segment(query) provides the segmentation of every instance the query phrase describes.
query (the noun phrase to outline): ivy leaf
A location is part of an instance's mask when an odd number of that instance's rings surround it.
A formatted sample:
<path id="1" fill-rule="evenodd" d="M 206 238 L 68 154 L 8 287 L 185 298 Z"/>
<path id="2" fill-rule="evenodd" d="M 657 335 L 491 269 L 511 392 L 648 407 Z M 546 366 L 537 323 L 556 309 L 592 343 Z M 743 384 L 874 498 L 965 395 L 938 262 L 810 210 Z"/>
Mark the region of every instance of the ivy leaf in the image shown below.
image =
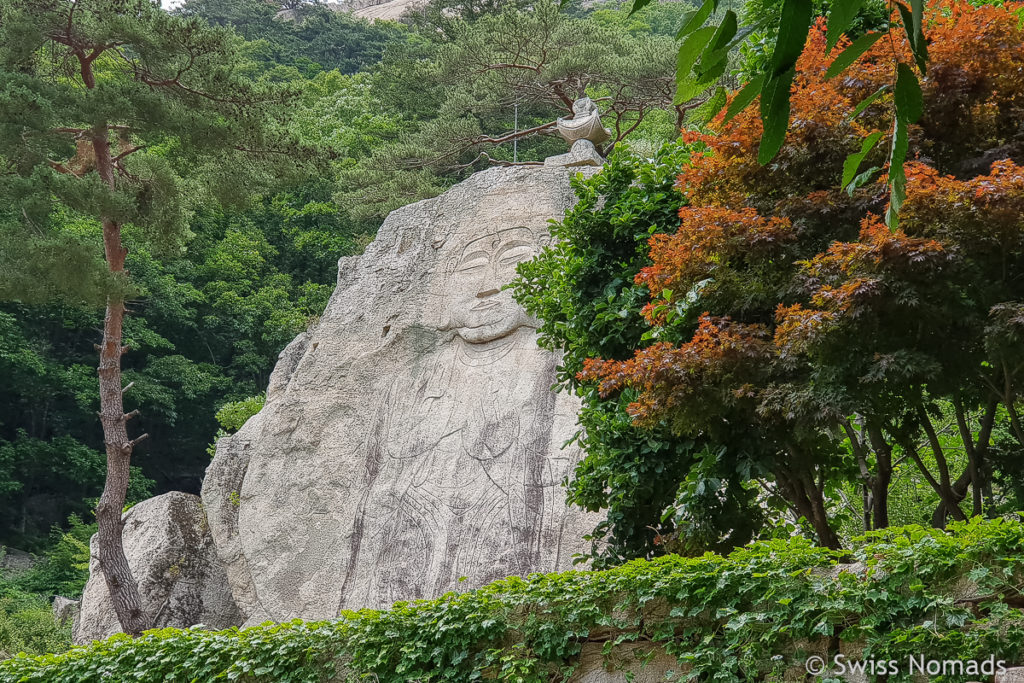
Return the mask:
<path id="1" fill-rule="evenodd" d="M 696 60 L 715 33 L 715 27 L 710 26 L 699 29 L 690 34 L 680 47 L 677 56 L 677 64 L 676 81 L 677 89 L 674 102 L 677 106 L 691 99 L 699 90 L 697 83 L 691 72 Z"/>
<path id="2" fill-rule="evenodd" d="M 676 35 L 676 40 L 681 40 L 695 31 L 702 26 L 705 22 L 716 9 L 718 4 L 717 0 L 705 0 L 699 9 L 694 11 L 688 12 L 683 19 L 683 24 Z"/>
<path id="3" fill-rule="evenodd" d="M 880 32 L 874 32 L 865 34 L 854 41 L 832 62 L 826 71 L 825 78 L 829 79 L 839 74 L 852 64 L 869 49 L 884 35 Z"/>
<path id="4" fill-rule="evenodd" d="M 889 89 L 889 84 L 884 84 L 873 93 L 859 103 L 847 118 L 847 120 L 853 120 L 876 101 Z"/>
<path id="5" fill-rule="evenodd" d="M 867 137 L 863 142 L 859 151 L 849 155 L 844 162 L 841 186 L 847 188 L 853 180 L 860 165 L 869 152 L 874 148 L 878 141 L 884 134 L 880 131 L 876 131 Z"/>
<path id="6" fill-rule="evenodd" d="M 769 75 L 762 92 L 761 103 L 761 114 L 764 130 L 760 144 L 758 158 L 760 164 L 765 165 L 777 154 L 784 141 L 790 114 L 789 90 L 795 75 L 795 64 L 803 49 L 812 16 L 812 0 L 784 0 L 780 19 L 778 39 L 769 64 Z"/>
<path id="7" fill-rule="evenodd" d="M 730 103 L 727 108 L 723 123 L 727 123 L 741 112 L 760 94 L 764 78 L 764 74 L 758 74 L 742 88 Z"/>
<path id="8" fill-rule="evenodd" d="M 969 579 L 977 583 L 986 578 L 990 575 L 991 571 L 988 567 L 977 567 L 969 572 L 968 575 Z"/>
<path id="9" fill-rule="evenodd" d="M 830 53 L 841 37 L 848 29 L 863 4 L 863 0 L 835 0 L 830 8 L 826 33 L 826 54 Z"/>
<path id="10" fill-rule="evenodd" d="M 908 127 L 919 119 L 923 112 L 923 100 L 920 86 L 911 68 L 906 63 L 900 63 L 897 68 L 897 77 L 894 94 L 895 108 L 893 139 L 890 153 L 888 182 L 890 187 L 890 201 L 886 216 L 886 223 L 893 232 L 898 228 L 898 215 L 906 196 L 906 179 L 904 164 L 909 145 Z"/>

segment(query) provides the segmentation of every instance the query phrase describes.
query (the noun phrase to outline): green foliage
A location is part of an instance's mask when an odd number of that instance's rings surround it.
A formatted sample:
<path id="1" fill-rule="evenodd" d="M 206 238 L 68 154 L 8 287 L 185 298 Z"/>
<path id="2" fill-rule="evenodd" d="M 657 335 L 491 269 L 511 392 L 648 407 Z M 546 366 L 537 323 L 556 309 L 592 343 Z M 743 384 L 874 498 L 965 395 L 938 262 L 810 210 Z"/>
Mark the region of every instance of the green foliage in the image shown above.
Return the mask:
<path id="1" fill-rule="evenodd" d="M 745 681 L 796 667 L 802 672 L 806 651 L 820 647 L 832 655 L 841 641 L 849 655 L 901 661 L 901 674 L 888 680 L 910 680 L 905 657 L 985 659 L 991 656 L 1013 665 L 1024 658 L 1024 613 L 1012 606 L 1024 579 L 1024 525 L 999 519 L 954 525 L 950 533 L 914 526 L 875 532 L 859 540 L 847 557 L 861 566 L 836 566 L 837 554 L 799 538 L 752 544 L 725 556 L 671 557 L 634 561 L 613 570 L 510 578 L 468 593 L 397 605 L 387 611 L 346 612 L 336 621 L 309 623 L 299 621 L 212 633 L 200 629 L 151 631 L 135 641 L 122 635 L 56 656 L 20 657 L 0 663 L 0 682 L 85 683 L 104 680 L 173 681 L 245 680 L 284 683 L 375 679 L 383 682 L 416 680 L 466 681 L 494 679 L 524 682 L 566 680 L 575 668 L 582 645 L 590 639 L 605 643 L 606 656 L 623 643 L 650 642 L 677 657 L 687 680 Z M 977 610 L 957 599 L 964 581 L 977 585 Z"/>
<path id="2" fill-rule="evenodd" d="M 845 112 L 892 77 L 891 44 L 880 42 L 858 66 L 858 80 L 829 78 L 825 24 L 816 28 L 803 57 L 792 99 L 799 125 L 769 168 L 757 163 L 761 121 L 755 110 L 741 113 L 716 135 L 688 135 L 707 144 L 714 153 L 690 158 L 677 182 L 688 194 L 677 233 L 650 239 L 653 264 L 636 278 L 649 288 L 651 303 L 642 311 L 660 345 L 640 344 L 631 360 L 595 360 L 583 370 L 607 400 L 626 400 L 631 418 L 660 438 L 670 426 L 681 443 L 694 443 L 710 461 L 763 487 L 762 510 L 783 500 L 792 505 L 790 518 L 810 520 L 820 541 L 838 547 L 842 542 L 829 527 L 829 515 L 853 511 L 863 529 L 890 525 L 886 500 L 892 494 L 900 518 L 938 524 L 1003 508 L 1007 493 L 988 484 L 989 463 L 978 464 L 992 443 L 991 430 L 1000 427 L 1016 434 L 1018 333 L 1009 331 L 1021 308 L 1014 275 L 1020 218 L 1020 170 L 1011 160 L 995 162 L 990 176 L 974 170 L 1007 152 L 998 131 L 1015 95 L 1020 82 L 1002 78 L 1020 58 L 1019 19 L 1006 10 L 958 8 L 930 31 L 931 66 L 919 89 L 908 64 L 901 65 L 895 104 L 904 135 L 893 143 L 931 151 L 936 161 L 907 163 L 907 198 L 897 233 L 877 219 L 887 200 L 882 184 L 865 184 L 856 177 L 860 161 L 882 165 L 881 150 L 873 151 L 890 112 L 869 107 L 859 121 L 851 121 Z M 984 133 L 969 124 L 958 130 L 958 146 L 947 145 L 945 119 L 952 103 L 989 112 Z M 852 193 L 838 193 L 833 183 L 843 165 Z M 996 77 L 1006 91 L 972 85 Z M 1001 457 L 1012 482 L 1020 467 Z M 984 239 L 1000 240 L 1000 248 L 976 246 Z M 942 499 L 919 493 L 924 482 Z M 959 507 L 970 492 L 970 513 Z M 589 238 L 576 236 L 570 250 Z"/>
<path id="3" fill-rule="evenodd" d="M 909 147 L 909 127 L 920 119 L 923 112 L 923 101 L 922 92 L 912 68 L 901 62 L 898 66 L 897 78 L 894 88 L 894 99 L 895 109 L 893 133 L 889 159 L 890 168 L 889 179 L 892 191 L 886 217 L 887 222 L 894 230 L 898 225 L 899 211 L 906 197 L 906 176 L 904 164 Z"/>
<path id="4" fill-rule="evenodd" d="M 33 594 L 4 591 L 0 582 L 0 661 L 21 652 L 31 655 L 40 655 L 63 652 L 71 647 L 71 623 L 61 624 L 57 623 L 50 605 L 45 597 Z"/>
<path id="5" fill-rule="evenodd" d="M 39 527 L 43 524 L 64 520 L 69 514 L 90 515 L 94 499 L 102 488 L 106 470 L 104 454 L 68 436 L 58 436 L 46 440 L 30 437 L 21 429 L 11 441 L 0 441 L 0 490 L 7 489 L 0 502 L 7 539 L 21 541 L 20 545 L 32 547 L 34 537 L 48 529 Z M 137 467 L 133 467 L 128 499 L 136 502 L 152 495 L 153 482 L 143 475 Z"/>
<path id="6" fill-rule="evenodd" d="M 740 69 L 743 74 L 750 75 L 763 72 L 774 49 L 778 34 L 778 18 L 781 14 L 782 0 L 744 0 L 742 18 L 744 25 L 758 25 L 764 27 L 750 35 L 749 39 L 740 47 L 741 58 Z M 866 0 L 860 4 L 851 18 L 849 9 L 857 3 L 814 0 L 812 4 L 812 16 L 835 18 L 839 20 L 835 26 L 846 25 L 845 34 L 851 39 L 856 39 L 871 31 L 880 31 L 888 27 L 889 11 L 887 4 L 879 0 Z M 828 37 L 838 39 L 830 22 Z"/>
<path id="7" fill-rule="evenodd" d="M 678 2 L 654 3 L 636 12 L 630 12 L 629 3 L 600 3 L 587 16 L 597 23 L 611 27 L 637 35 L 645 35 L 650 34 L 666 36 L 675 36 L 687 15 L 693 8 L 695 3 L 683 1 Z"/>
<path id="8" fill-rule="evenodd" d="M 222 428 L 230 432 L 235 432 L 251 417 L 261 410 L 265 402 L 265 394 L 260 394 L 240 401 L 230 402 L 224 405 L 215 415 Z"/>
<path id="9" fill-rule="evenodd" d="M 134 26 L 148 67 L 161 73 L 176 63 L 179 43 L 194 46 L 201 72 L 188 72 L 183 84 L 199 92 L 218 87 L 212 98 L 178 89 L 150 91 L 112 51 L 94 61 L 103 93 L 95 112 L 134 129 L 130 141 L 144 147 L 125 159 L 128 182 L 100 202 L 89 198 L 96 188 L 41 162 L 75 160 L 75 136 L 55 131 L 69 110 L 94 104 L 68 85 L 77 75 L 58 54 L 38 53 L 45 6 L 21 0 L 0 0 L 8 39 L 0 52 L 0 108 L 5 157 L 17 162 L 1 193 L 10 200 L 0 207 L 0 297 L 14 301 L 0 305 L 0 374 L 9 380 L 0 402 L 0 540 L 40 551 L 51 527 L 73 513 L 86 517 L 101 486 L 102 440 L 96 426 L 95 334 L 103 318 L 89 307 L 111 292 L 130 295 L 124 375 L 129 407 L 141 410 L 131 425 L 150 434 L 132 460 L 154 482 L 151 491 L 198 490 L 218 408 L 263 390 L 279 350 L 321 313 L 335 281 L 338 257 L 360 252 L 388 210 L 437 194 L 471 168 L 444 172 L 418 163 L 453 140 L 506 133 L 512 125 L 511 100 L 520 97 L 520 129 L 564 115 L 567 104 L 551 90 L 562 82 L 568 96 L 610 97 L 631 109 L 634 94 L 646 99 L 644 119 L 624 110 L 621 122 L 638 149 L 653 151 L 679 128 L 676 111 L 647 106 L 659 80 L 671 79 L 671 59 L 660 52 L 686 3 L 659 4 L 629 18 L 622 9 L 585 10 L 517 12 L 522 4 L 472 0 L 433 0 L 405 24 L 359 20 L 314 4 L 239 0 L 190 0 L 168 16 L 146 7 L 105 23 L 99 19 L 117 2 L 93 4 L 79 18 L 88 34 Z M 466 70 L 473 59 L 504 60 L 488 32 L 493 30 L 528 39 L 532 56 L 547 52 L 539 98 L 530 79 L 503 80 L 498 72 Z M 131 284 L 107 276 L 93 209 L 108 200 L 122 209 Z M 519 141 L 519 158 L 536 160 L 565 149 L 562 141 L 543 135 Z M 511 143 L 475 145 L 454 162 L 457 167 L 485 148 L 494 159 L 512 159 Z M 331 160 L 308 176 L 294 167 L 312 147 Z M 230 140 L 245 149 L 266 150 L 254 155 L 222 146 Z M 236 112 L 224 93 L 243 100 Z M 274 18 L 284 8 L 291 20 Z"/>
<path id="10" fill-rule="evenodd" d="M 207 447 L 207 452 L 212 458 L 215 454 L 217 440 L 238 431 L 246 421 L 261 410 L 265 402 L 265 392 L 261 394 L 237 401 L 227 403 L 218 410 L 215 416 L 220 426 L 213 442 Z"/>
<path id="11" fill-rule="evenodd" d="M 50 535 L 51 547 L 44 553 L 40 562 L 31 568 L 9 576 L 0 573 L 0 661 L 21 652 L 32 654 L 59 653 L 71 647 L 71 622 L 57 623 L 49 600 L 57 595 L 73 598 L 80 597 L 87 579 L 90 556 L 89 539 L 96 529 L 96 524 L 85 524 L 73 514 L 68 520 L 69 531 L 65 532 L 54 526 Z M 0 547 L 0 558 L 5 553 Z"/>
<path id="12" fill-rule="evenodd" d="M 338 200 L 358 217 L 382 216 L 398 206 L 430 196 L 452 182 L 491 163 L 538 161 L 565 150 L 564 142 L 554 136 L 554 119 L 571 114 L 572 101 L 585 95 L 600 98 L 604 123 L 612 130 L 612 144 L 647 134 L 658 144 L 675 136 L 684 110 L 673 105 L 669 88 L 673 78 L 672 39 L 635 24 L 628 33 L 609 10 L 598 19 L 561 13 L 554 0 L 544 0 L 524 10 L 515 3 L 503 3 L 500 11 L 493 11 L 481 2 L 480 13 L 465 20 L 451 15 L 440 23 L 430 19 L 419 37 L 389 50 L 374 72 L 373 89 L 384 106 L 397 110 L 404 126 L 372 150 L 370 156 L 340 170 Z M 640 129 L 646 117 L 660 113 L 671 113 L 671 125 Z M 424 11 L 445 18 L 444 3 L 433 3 Z"/>
<path id="13" fill-rule="evenodd" d="M 304 164 L 309 147 L 319 147 L 342 167 L 367 154 L 374 142 L 395 132 L 395 117 L 379 110 L 365 75 L 353 78 L 324 68 L 354 69 L 377 61 L 386 44 L 410 32 L 395 24 L 371 24 L 319 7 L 302 7 L 303 22 L 278 22 L 261 2 L 190 3 L 173 17 L 147 5 L 136 18 L 119 15 L 115 6 L 101 3 L 75 15 L 86 32 L 132 30 L 151 70 L 175 65 L 177 38 L 194 49 L 203 73 L 184 72 L 183 88 L 149 89 L 110 52 L 94 61 L 102 93 L 91 101 L 67 84 L 78 74 L 40 64 L 64 64 L 57 54 L 28 58 L 50 10 L 18 0 L 1 1 L 5 32 L 25 31 L 25 40 L 7 40 L 0 56 L 0 91 L 5 161 L 11 162 L 2 193 L 9 201 L 0 210 L 0 298 L 10 301 L 0 305 L 0 375 L 6 380 L 0 406 L 0 541 L 39 551 L 52 525 L 75 513 L 87 518 L 102 486 L 103 445 L 96 421 L 95 331 L 102 327 L 102 314 L 89 307 L 113 291 L 131 295 L 124 333 L 130 350 L 123 360 L 127 403 L 141 412 L 133 423 L 152 436 L 132 457 L 149 479 L 133 474 L 132 501 L 166 490 L 198 490 L 218 407 L 262 391 L 280 349 L 322 312 L 334 284 L 338 257 L 359 252 L 376 225 L 349 219 L 332 200 L 334 176 Z M 75 108 L 95 106 L 132 130 L 131 142 L 142 148 L 126 157 L 124 192 L 107 198 L 139 220 L 123 227 L 131 285 L 107 276 L 98 221 L 90 217 L 93 173 L 77 178 L 44 164 L 45 159 L 76 161 L 75 138 L 50 127 Z M 204 18 L 256 39 L 251 43 L 207 25 Z M 109 9 L 118 18 L 105 23 L 96 19 Z M 40 116 L 25 117 L 26 106 L 39 108 Z"/>
<path id="14" fill-rule="evenodd" d="M 678 141 L 664 145 L 651 160 L 620 147 L 599 174 L 572 182 L 579 200 L 562 221 L 551 224 L 554 243 L 532 261 L 519 265 L 519 278 L 512 284 L 517 300 L 532 314 L 541 319 L 540 344 L 564 352 L 558 379 L 560 389 L 576 391 L 582 398 L 579 441 L 588 453 L 569 484 L 569 501 L 590 510 L 608 509 L 607 518 L 593 531 L 594 553 L 599 564 L 611 564 L 653 552 L 655 538 L 679 529 L 686 540 L 675 550 L 700 553 L 709 548 L 725 550 L 749 540 L 762 515 L 748 505 L 749 494 L 737 481 L 738 472 L 724 471 L 715 458 L 690 442 L 677 440 L 666 430 L 641 431 L 634 426 L 625 409 L 632 399 L 628 393 L 604 400 L 593 385 L 581 385 L 575 377 L 588 357 L 628 359 L 635 349 L 655 342 L 639 313 L 646 301 L 646 289 L 633 281 L 639 270 L 650 264 L 648 242 L 652 235 L 674 231 L 678 226 L 678 211 L 686 202 L 674 185 L 677 169 L 703 148 Z M 678 314 L 692 316 L 682 303 Z"/>
<path id="15" fill-rule="evenodd" d="M 204 453 L 218 427 L 214 414 L 224 403 L 251 397 L 264 389 L 279 351 L 323 311 L 336 278 L 337 257 L 357 251 L 366 238 L 364 225 L 347 222 L 330 201 L 331 185 L 318 181 L 290 189 L 241 209 L 206 206 L 195 212 L 188 226 L 194 235 L 188 251 L 179 258 L 158 260 L 142 245 L 131 244 L 128 265 L 139 291 L 126 324 L 126 337 L 133 349 L 125 358 L 125 382 L 135 382 L 126 396 L 142 413 L 135 421 L 152 436 L 132 458 L 145 477 L 132 476 L 145 487 L 130 491 L 132 502 L 166 490 L 198 490 L 201 473 L 209 461 Z M 0 372 L 11 381 L 0 396 L 0 491 L 0 540 L 27 548 L 37 547 L 53 523 L 61 523 L 72 511 L 86 518 L 103 485 L 104 458 L 95 419 L 97 407 L 94 336 L 103 321 L 100 313 L 59 304 L 33 305 L 0 304 Z"/>
<path id="16" fill-rule="evenodd" d="M 405 26 L 392 22 L 374 22 L 357 18 L 346 12 L 337 12 L 317 3 L 295 3 L 298 7 L 288 8 L 289 19 L 274 18 L 283 9 L 282 4 L 236 0 L 187 0 L 174 12 L 187 17 L 200 17 L 216 26 L 232 27 L 250 43 L 246 47 L 246 54 L 256 66 L 255 72 L 263 72 L 274 78 L 288 78 L 289 73 L 312 79 L 318 73 L 337 70 L 346 75 L 374 65 L 389 45 L 404 40 Z"/>
<path id="17" fill-rule="evenodd" d="M 213 28 L 201 20 L 170 16 L 151 3 L 103 0 L 70 14 L 65 4 L 4 0 L 0 7 L 0 117 L 0 153 L 10 169 L 2 190 L 11 215 L 0 222 L 5 253 L 0 260 L 13 263 L 22 250 L 33 249 L 29 279 L 17 270 L 0 272 L 13 280 L 0 284 L 6 298 L 40 302 L 54 290 L 70 301 L 96 303 L 104 297 L 91 284 L 104 282 L 121 297 L 132 290 L 130 283 L 100 273 L 65 272 L 59 253 L 47 254 L 48 245 L 76 243 L 82 253 L 73 263 L 89 263 L 102 271 L 102 244 L 95 229 L 87 240 L 73 230 L 77 222 L 107 220 L 125 226 L 125 233 L 156 255 L 178 255 L 190 236 L 186 222 L 191 205 L 200 200 L 228 200 L 246 196 L 271 177 L 256 156 L 288 147 L 292 152 L 274 165 L 283 171 L 299 153 L 287 138 L 286 106 L 292 94 L 285 88 L 239 77 L 240 41 L 229 32 Z M 99 177 L 92 134 L 112 149 L 113 178 Z M 79 75 L 75 50 L 109 43 L 117 43 L 119 50 L 100 48 Z M 93 128 L 80 127 L 87 120 Z"/>
<path id="18" fill-rule="evenodd" d="M 89 574 L 90 549 L 89 545 L 90 539 L 97 529 L 95 524 L 85 524 L 77 515 L 71 515 L 68 520 L 68 532 L 56 527 L 51 531 L 51 547 L 45 552 L 43 562 L 12 579 L 9 583 L 18 590 L 29 593 L 45 595 L 59 595 L 71 598 L 80 598 Z"/>
<path id="19" fill-rule="evenodd" d="M 759 92 L 761 127 L 758 163 L 763 166 L 775 159 L 782 147 L 790 126 L 790 92 L 796 73 L 797 62 L 804 48 L 814 17 L 828 14 L 826 53 L 831 52 L 844 36 L 853 41 L 827 68 L 826 78 L 832 78 L 848 69 L 884 35 L 893 44 L 892 63 L 898 73 L 893 86 L 897 98 L 892 119 L 894 130 L 887 175 L 891 195 L 885 221 L 893 231 L 897 229 L 899 210 L 905 198 L 906 186 L 904 163 L 909 142 L 907 128 L 920 117 L 920 108 L 907 103 L 913 94 L 920 100 L 920 87 L 916 74 L 897 51 L 889 17 L 893 7 L 876 1 L 866 3 L 862 0 L 835 0 L 824 5 L 813 0 L 748 0 L 744 18 L 749 22 L 742 32 L 738 31 L 735 14 L 727 11 L 715 27 L 709 26 L 697 29 L 718 5 L 717 0 L 705 0 L 707 11 L 697 14 L 693 25 L 688 24 L 679 33 L 696 28 L 680 48 L 677 69 L 677 99 L 696 94 L 711 85 L 718 70 L 705 66 L 705 62 L 722 62 L 724 71 L 725 54 L 720 52 L 727 41 L 737 38 L 724 49 L 745 49 L 748 81 L 743 90 L 744 107 Z M 922 76 L 926 74 L 928 58 L 927 39 L 924 33 L 924 0 L 911 0 L 909 8 L 901 2 L 896 3 L 913 60 Z M 720 86 L 706 104 L 701 121 L 709 120 L 726 105 L 723 90 Z M 865 153 L 853 153 L 846 162 L 856 169 Z M 862 185 L 871 176 L 870 172 L 856 178 Z M 758 36 L 756 31 L 769 26 L 767 35 Z M 704 38 L 713 28 L 716 41 Z M 729 119 L 741 109 L 734 106 Z M 642 0 L 636 0 L 635 7 L 644 4 Z"/>

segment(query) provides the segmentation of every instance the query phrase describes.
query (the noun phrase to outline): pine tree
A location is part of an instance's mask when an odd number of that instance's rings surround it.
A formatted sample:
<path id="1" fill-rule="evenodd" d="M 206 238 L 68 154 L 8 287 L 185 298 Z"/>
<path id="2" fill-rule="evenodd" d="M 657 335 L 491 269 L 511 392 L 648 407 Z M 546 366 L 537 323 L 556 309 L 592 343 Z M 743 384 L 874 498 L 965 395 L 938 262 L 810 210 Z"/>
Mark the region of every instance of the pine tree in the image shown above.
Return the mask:
<path id="1" fill-rule="evenodd" d="M 294 155 L 284 151 L 282 135 L 288 92 L 247 82 L 237 76 L 240 40 L 229 31 L 212 28 L 200 19 L 170 16 L 149 0 L 0 0 L 0 232 L 0 298 L 34 302 L 53 298 L 106 305 L 99 355 L 100 416 L 107 457 L 107 480 L 96 509 L 99 561 L 123 631 L 135 636 L 152 625 L 152 615 L 145 614 L 121 542 L 122 516 L 133 450 L 147 435 L 129 436 L 128 423 L 139 411 L 125 411 L 121 372 L 123 324 L 134 290 L 124 263 L 129 247 L 142 247 L 154 253 L 179 253 L 188 239 L 187 218 L 193 203 L 241 197 L 268 176 L 268 168 L 288 166 Z"/>

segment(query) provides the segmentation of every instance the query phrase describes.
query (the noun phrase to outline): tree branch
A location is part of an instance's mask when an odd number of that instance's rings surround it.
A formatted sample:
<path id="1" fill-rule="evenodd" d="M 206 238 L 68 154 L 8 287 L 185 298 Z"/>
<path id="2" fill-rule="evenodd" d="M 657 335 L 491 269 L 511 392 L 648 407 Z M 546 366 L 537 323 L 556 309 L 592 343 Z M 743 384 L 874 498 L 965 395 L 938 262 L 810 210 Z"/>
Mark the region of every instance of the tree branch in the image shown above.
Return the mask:
<path id="1" fill-rule="evenodd" d="M 119 154 L 111 159 L 112 163 L 116 163 L 128 156 L 134 153 L 147 147 L 146 145 L 139 145 L 131 148 Z"/>

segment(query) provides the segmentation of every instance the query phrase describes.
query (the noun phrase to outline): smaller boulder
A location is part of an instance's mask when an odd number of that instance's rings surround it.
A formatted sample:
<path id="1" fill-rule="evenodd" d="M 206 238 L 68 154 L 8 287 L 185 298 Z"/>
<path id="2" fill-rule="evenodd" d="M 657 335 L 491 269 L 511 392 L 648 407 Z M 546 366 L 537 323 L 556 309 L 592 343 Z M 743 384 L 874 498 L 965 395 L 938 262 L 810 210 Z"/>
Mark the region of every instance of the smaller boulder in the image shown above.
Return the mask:
<path id="1" fill-rule="evenodd" d="M 154 628 L 173 627 L 183 628 L 200 624 L 212 629 L 222 629 L 241 624 L 241 617 L 232 597 L 224 568 L 218 557 L 199 496 L 178 492 L 172 492 L 143 501 L 124 514 L 123 546 L 132 574 L 138 584 L 143 607 L 150 616 Z M 96 536 L 91 541 L 90 577 L 85 588 L 73 631 L 73 642 L 80 644 L 104 638 L 121 631 L 96 554 Z"/>
<path id="2" fill-rule="evenodd" d="M 34 556 L 24 551 L 4 546 L 0 546 L 0 574 L 3 574 L 9 578 L 16 576 L 30 570 L 41 562 Z"/>
<path id="3" fill-rule="evenodd" d="M 53 598 L 52 609 L 54 617 L 58 624 L 63 625 L 76 617 L 80 606 L 80 601 L 71 599 L 63 596 L 57 596 Z"/>
<path id="4" fill-rule="evenodd" d="M 590 140 L 582 139 L 573 143 L 569 153 L 552 156 L 545 159 L 544 166 L 551 166 L 581 167 L 586 166 L 599 167 L 603 166 L 605 159 L 598 153 L 594 144 Z"/>

